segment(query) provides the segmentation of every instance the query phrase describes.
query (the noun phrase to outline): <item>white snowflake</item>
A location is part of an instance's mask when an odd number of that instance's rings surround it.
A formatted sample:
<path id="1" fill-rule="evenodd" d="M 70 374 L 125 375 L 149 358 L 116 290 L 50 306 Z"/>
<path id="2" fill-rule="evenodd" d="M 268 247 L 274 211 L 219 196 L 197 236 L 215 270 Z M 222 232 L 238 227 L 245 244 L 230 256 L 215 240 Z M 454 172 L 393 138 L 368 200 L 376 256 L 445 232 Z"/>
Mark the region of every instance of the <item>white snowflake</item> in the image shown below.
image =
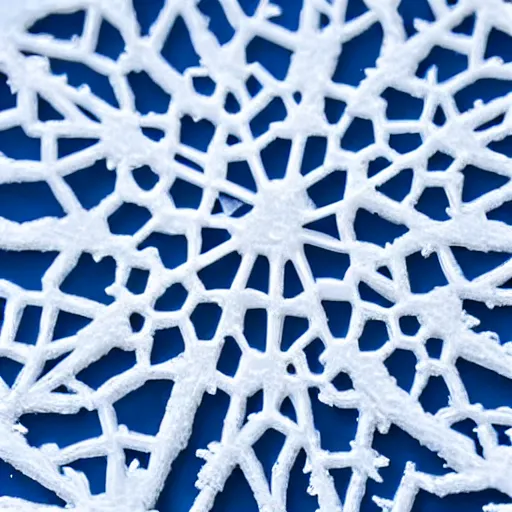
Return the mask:
<path id="1" fill-rule="evenodd" d="M 311 493 L 322 512 L 359 511 L 368 480 L 380 481 L 379 469 L 394 463 L 372 448 L 374 435 L 396 425 L 445 461 L 446 475 L 429 474 L 408 463 L 393 499 L 373 498 L 382 510 L 410 512 L 420 489 L 438 495 L 494 489 L 512 498 L 512 447 L 500 444 L 496 428 L 512 428 L 511 407 L 486 408 L 470 399 L 457 364 L 463 360 L 512 379 L 512 349 L 494 332 L 483 332 L 467 304 L 489 309 L 512 305 L 511 276 L 512 228 L 500 218 L 512 197 L 512 165 L 503 145 L 512 134 L 512 65 L 488 51 L 491 37 L 512 37 L 512 5 L 502 0 L 428 0 L 434 18 L 404 25 L 399 0 L 364 0 L 363 12 L 346 21 L 347 0 L 304 0 L 296 32 L 277 24 L 281 9 L 264 0 L 250 13 L 234 0 L 219 0 L 218 6 L 233 34 L 220 42 L 201 4 L 193 0 L 167 1 L 146 35 L 129 0 L 0 0 L 0 70 L 8 81 L 2 97 L 13 102 L 0 112 L 0 133 L 15 129 L 26 138 L 23 153 L 36 145 L 36 159 L 17 158 L 8 143 L 0 160 L 0 184 L 12 197 L 33 185 L 56 201 L 51 213 L 33 214 L 34 203 L 24 210 L 25 222 L 0 216 L 0 257 L 21 267 L 20 282 L 0 281 L 5 308 L 0 340 L 0 358 L 23 365 L 12 385 L 0 379 L 0 458 L 60 497 L 68 508 L 84 511 L 152 511 L 178 454 L 186 447 L 203 395 L 225 393 L 230 399 L 221 438 L 196 453 L 205 460 L 197 480 L 198 494 L 191 511 L 209 511 L 235 467 L 240 466 L 261 511 L 284 512 L 290 471 L 301 450 L 306 454 Z M 62 447 L 52 444 L 33 446 L 23 418 L 33 413 L 71 415 L 85 409 L 98 412 L 102 434 Z M 119 423 L 115 405 L 148 382 L 169 382 L 169 399 L 155 435 L 137 432 Z M 319 389 L 318 399 L 332 408 L 358 410 L 357 432 L 348 451 L 328 452 L 316 427 L 308 390 Z M 82 381 L 79 373 L 113 351 L 134 361 L 96 388 Z M 268 482 L 253 445 L 271 429 L 286 437 Z M 74 461 L 95 457 L 107 458 L 106 492 L 94 495 L 84 474 L 69 467 Z M 392 374 L 389 359 L 406 350 L 416 362 L 412 387 L 403 389 Z M 65 36 L 43 34 L 36 26 L 49 15 L 60 16 L 60 29 L 71 27 L 68 16 L 84 15 L 83 31 Z M 109 268 L 113 279 L 94 297 L 77 296 L 71 276 L 87 279 Z M 420 400 L 431 379 L 441 379 L 447 385 L 447 404 L 432 415 Z M 42 313 L 35 344 L 21 341 L 18 326 L 29 307 Z M 10 497 L 1 489 L 0 510 L 63 510 Z M 485 259 L 498 253 L 496 263 L 473 275 L 463 272 L 465 256 Z M 122 42 L 118 56 L 100 51 L 98 40 L 106 28 Z M 338 496 L 330 470 L 352 468 L 346 496 Z M 222 373 L 219 363 L 228 345 L 241 356 L 236 371 Z M 74 332 L 58 335 L 59 318 L 66 313 L 88 324 Z M 147 469 L 125 461 L 125 448 L 151 455 Z M 468 419 L 474 422 L 480 448 L 452 425 Z M 252 314 L 266 339 L 255 348 L 245 325 Z M 263 390 L 263 409 L 246 417 L 246 400 Z M 270 266 L 268 282 L 249 283 L 256 263 Z M 305 321 L 296 339 L 284 340 L 286 321 Z M 373 62 L 363 40 L 368 35 L 383 42 Z M 154 361 L 156 340 L 173 353 L 168 360 Z M 280 410 L 285 399 L 291 400 L 296 422 Z M 441 55 L 450 55 L 450 67 L 430 66 Z M 27 276 L 39 267 L 44 275 L 35 286 Z M 489 92 L 483 102 L 473 90 L 478 82 Z M 485 510 L 505 512 L 512 505 L 489 505 Z M 386 336 L 380 343 L 373 330 L 378 324 Z M 78 76 L 87 76 L 88 86 L 75 83 Z M 341 390 L 337 378 L 351 382 Z M 140 290 L 129 284 L 140 277 Z"/>

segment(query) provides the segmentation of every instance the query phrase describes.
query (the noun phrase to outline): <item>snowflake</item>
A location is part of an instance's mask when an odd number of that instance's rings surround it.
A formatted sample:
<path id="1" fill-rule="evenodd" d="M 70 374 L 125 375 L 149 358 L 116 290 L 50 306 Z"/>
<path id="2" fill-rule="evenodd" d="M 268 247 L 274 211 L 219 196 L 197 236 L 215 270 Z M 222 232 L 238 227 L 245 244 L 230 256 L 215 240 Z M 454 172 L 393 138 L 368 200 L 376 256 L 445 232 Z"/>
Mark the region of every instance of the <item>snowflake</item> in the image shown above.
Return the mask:
<path id="1" fill-rule="evenodd" d="M 282 3 L 217 0 L 151 2 L 124 0 L 5 0 L 0 2 L 0 255 L 0 459 L 42 487 L 45 506 L 1 489 L 0 510 L 61 510 L 139 512 L 159 509 L 158 497 L 178 467 L 176 460 L 190 441 L 199 408 L 213 396 L 225 401 L 222 430 L 197 450 L 201 462 L 191 511 L 211 511 L 230 477 L 243 475 L 261 512 L 290 512 L 291 473 L 298 462 L 306 474 L 316 509 L 326 512 L 368 510 L 410 512 L 421 491 L 439 496 L 494 489 L 501 504 L 486 504 L 486 512 L 512 511 L 512 409 L 481 384 L 487 377 L 505 389 L 512 378 L 512 350 L 505 327 L 512 303 L 511 159 L 512 5 L 502 0 L 430 0 L 414 4 L 420 17 L 413 21 L 408 10 L 416 0 L 309 0 Z M 401 448 L 383 456 L 375 443 L 395 429 L 406 433 L 430 454 L 428 468 L 409 459 L 390 497 L 372 491 Z M 70 420 L 65 443 L 39 442 L 34 435 L 40 426 Z M 90 459 L 106 460 L 104 490 L 95 489 L 85 469 Z M 152 424 L 144 420 L 147 397 L 161 407 Z M 338 490 L 333 474 L 342 469 L 350 471 L 346 491 Z M 270 461 L 265 443 L 278 441 L 277 457 Z M 485 376 L 477 384 L 468 374 Z"/>

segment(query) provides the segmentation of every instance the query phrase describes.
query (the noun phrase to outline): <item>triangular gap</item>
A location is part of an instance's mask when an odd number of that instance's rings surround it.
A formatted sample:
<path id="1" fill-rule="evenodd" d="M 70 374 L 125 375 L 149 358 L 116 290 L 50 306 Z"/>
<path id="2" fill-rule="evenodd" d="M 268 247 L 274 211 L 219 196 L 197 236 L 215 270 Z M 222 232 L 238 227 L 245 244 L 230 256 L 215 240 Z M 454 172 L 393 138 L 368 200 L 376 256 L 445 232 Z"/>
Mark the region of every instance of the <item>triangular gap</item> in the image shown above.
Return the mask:
<path id="1" fill-rule="evenodd" d="M 424 189 L 415 206 L 416 210 L 426 215 L 433 220 L 438 221 L 444 221 L 450 218 L 447 212 L 447 209 L 450 205 L 445 189 L 441 187 L 429 187 Z"/>
<path id="2" fill-rule="evenodd" d="M 476 453 L 480 456 L 483 456 L 483 448 L 480 442 L 476 431 L 475 430 L 478 426 L 474 421 L 469 418 L 467 418 L 456 422 L 451 425 L 451 428 L 461 433 L 469 438 L 473 441 L 475 448 Z"/>
<path id="3" fill-rule="evenodd" d="M 375 188 L 377 190 L 393 200 L 400 202 L 408 195 L 411 190 L 414 175 L 412 169 L 403 169 L 398 173 L 387 181 Z"/>
<path id="4" fill-rule="evenodd" d="M 505 252 L 487 251 L 478 251 L 470 250 L 464 247 L 459 247 L 455 246 L 451 248 L 452 253 L 465 276 L 467 280 L 472 280 L 480 276 L 497 268 L 506 262 L 511 258 L 510 254 Z"/>
<path id="5" fill-rule="evenodd" d="M 505 96 L 509 94 L 512 82 L 508 80 L 493 78 L 481 78 L 471 83 L 457 92 L 454 97 L 458 109 L 461 113 L 474 108 L 475 100 L 483 101 L 483 103 L 487 103 L 496 98 Z"/>
<path id="6" fill-rule="evenodd" d="M 309 187 L 307 191 L 308 195 L 314 203 L 317 208 L 320 208 L 343 200 L 346 183 L 346 172 L 337 170 L 331 172 Z"/>
<path id="7" fill-rule="evenodd" d="M 69 40 L 75 37 L 79 37 L 82 35 L 85 18 L 85 14 L 84 10 L 76 10 L 78 11 L 67 13 L 54 13 L 42 18 L 38 19 L 27 31 L 32 34 L 48 34 L 58 39 L 65 40 Z"/>
<path id="8" fill-rule="evenodd" d="M 247 397 L 245 411 L 244 419 L 243 424 L 247 421 L 250 415 L 256 413 L 260 412 L 263 408 L 264 398 L 264 394 L 263 389 L 260 389 L 251 396 Z"/>
<path id="9" fill-rule="evenodd" d="M 439 105 L 436 110 L 433 117 L 433 121 L 435 125 L 440 126 L 444 125 L 446 121 L 446 116 L 442 107 L 442 106 Z"/>
<path id="10" fill-rule="evenodd" d="M 485 409 L 495 409 L 501 407 L 512 407 L 512 380 L 484 367 L 466 360 L 462 358 L 458 358 L 455 365 L 469 398 L 470 404 L 482 404 Z M 510 312 L 507 318 L 510 319 Z"/>
<path id="11" fill-rule="evenodd" d="M 286 510 L 290 511 L 311 512 L 315 512 L 318 508 L 318 501 L 315 497 L 306 492 L 310 484 L 310 476 L 303 471 L 306 460 L 306 454 L 304 450 L 300 450 L 290 472 L 287 494 Z"/>
<path id="12" fill-rule="evenodd" d="M 392 301 L 385 297 L 367 284 L 365 282 L 361 281 L 358 286 L 358 290 L 361 300 L 373 303 L 386 308 L 392 307 L 394 304 Z"/>
<path id="13" fill-rule="evenodd" d="M 395 379 L 396 385 L 403 389 L 404 391 L 409 392 L 412 387 L 416 373 L 417 358 L 412 351 L 401 349 L 395 349 L 390 356 L 388 356 L 384 362 L 389 375 Z"/>
<path id="14" fill-rule="evenodd" d="M 336 217 L 335 213 L 303 225 L 304 229 L 309 229 L 316 232 L 321 233 L 339 240 L 340 238 Z"/>
<path id="15" fill-rule="evenodd" d="M 47 100 L 42 97 L 38 95 L 37 98 L 37 115 L 38 119 L 42 122 L 51 121 L 56 121 L 65 119 L 64 115 L 63 115 L 50 104 Z"/>
<path id="16" fill-rule="evenodd" d="M 342 371 L 337 374 L 331 382 L 337 391 L 346 391 L 354 389 L 353 381 L 347 373 Z"/>
<path id="17" fill-rule="evenodd" d="M 184 352 L 185 348 L 184 339 L 179 326 L 155 330 L 153 337 L 153 341 L 150 361 L 152 365 L 166 362 Z"/>
<path id="18" fill-rule="evenodd" d="M 330 250 L 314 245 L 304 244 L 304 253 L 312 274 L 315 279 L 322 278 L 331 278 L 343 280 L 344 276 L 350 265 L 350 258 L 348 254 Z"/>
<path id="19" fill-rule="evenodd" d="M 474 13 L 461 20 L 463 21 L 451 30 L 455 33 L 469 35 L 473 33 L 475 22 L 476 15 Z"/>
<path id="20" fill-rule="evenodd" d="M 374 176 L 380 172 L 387 167 L 391 165 L 391 162 L 385 158 L 381 156 L 379 156 L 368 163 L 367 171 L 368 179 Z"/>
<path id="21" fill-rule="evenodd" d="M 345 500 L 346 494 L 353 473 L 351 467 L 346 467 L 344 468 L 330 468 L 329 472 L 332 477 L 334 481 L 335 488 L 342 504 Z"/>
<path id="22" fill-rule="evenodd" d="M 105 19 L 103 19 L 100 28 L 96 49 L 96 53 L 107 57 L 115 61 L 116 61 L 123 52 L 125 48 L 124 40 L 118 29 Z"/>
<path id="23" fill-rule="evenodd" d="M 4 498 L 7 497 L 17 498 L 47 505 L 53 505 L 57 507 L 65 507 L 66 503 L 61 499 L 52 491 L 43 486 L 39 483 L 25 475 L 6 462 L 0 459 L 0 486 Z"/>
<path id="24" fill-rule="evenodd" d="M 512 201 L 508 201 L 503 203 L 498 207 L 486 212 L 486 216 L 488 220 L 500 221 L 508 225 L 512 225 Z"/>
<path id="25" fill-rule="evenodd" d="M 392 243 L 408 231 L 407 226 L 396 224 L 382 217 L 376 213 L 372 213 L 360 207 L 357 211 L 354 222 L 354 227 L 357 239 L 358 241 L 368 242 L 385 247 L 386 244 Z"/>
<path id="26" fill-rule="evenodd" d="M 183 74 L 189 68 L 199 66 L 200 62 L 200 58 L 195 49 L 192 42 L 189 29 L 182 16 L 177 16 L 165 41 L 161 51 L 163 57 L 175 70 Z"/>
<path id="27" fill-rule="evenodd" d="M 136 333 L 140 332 L 143 328 L 145 324 L 145 318 L 141 314 L 137 312 L 133 312 L 129 317 L 129 321 L 131 328 L 134 333 Z"/>
<path id="28" fill-rule="evenodd" d="M 262 308 L 251 308 L 246 310 L 244 318 L 243 329 L 243 333 L 248 343 L 251 347 L 264 352 L 266 347 L 267 337 L 267 310 Z"/>
<path id="29" fill-rule="evenodd" d="M 242 258 L 238 252 L 231 252 L 210 264 L 202 269 L 197 273 L 199 278 L 207 290 L 214 289 L 229 289 L 233 282 L 239 269 Z"/>
<path id="30" fill-rule="evenodd" d="M 377 272 L 386 277 L 389 279 L 392 279 L 392 275 L 390 270 L 388 266 L 379 266 L 381 267 L 377 268 Z"/>
<path id="31" fill-rule="evenodd" d="M 236 340 L 231 336 L 227 336 L 224 341 L 217 365 L 217 370 L 224 374 L 232 377 L 236 374 L 242 354 L 241 350 Z"/>
<path id="32" fill-rule="evenodd" d="M 126 77 L 129 85 L 133 92 L 134 96 L 135 107 L 137 111 L 144 115 L 151 112 L 163 114 L 167 112 L 172 97 L 158 85 L 153 80 L 144 70 L 140 72 L 130 72 Z"/>
<path id="33" fill-rule="evenodd" d="M 176 153 L 174 157 L 175 161 L 183 165 L 202 173 L 204 172 L 203 168 L 198 164 L 190 159 L 183 156 L 177 153 Z"/>
<path id="34" fill-rule="evenodd" d="M 78 88 L 83 84 L 87 84 L 95 95 L 102 100 L 105 101 L 115 108 L 119 107 L 115 93 L 111 83 L 108 77 L 95 71 L 83 63 L 79 62 L 64 60 L 56 58 L 49 58 L 50 62 L 51 70 L 54 75 L 61 75 L 65 74 L 69 85 Z"/>
<path id="35" fill-rule="evenodd" d="M 202 240 L 200 253 L 202 254 L 207 252 L 222 244 L 227 241 L 231 238 L 230 232 L 228 230 L 221 228 L 217 228 L 205 227 L 201 229 L 201 238 Z"/>
<path id="36" fill-rule="evenodd" d="M 347 6 L 345 14 L 345 23 L 353 19 L 358 17 L 368 11 L 367 7 L 363 0 L 348 0 Z"/>
<path id="37" fill-rule="evenodd" d="M 304 317 L 292 316 L 284 316 L 281 339 L 281 347 L 280 347 L 282 351 L 287 351 L 293 344 L 297 340 L 304 334 L 306 333 L 309 327 L 309 323 L 308 319 Z"/>
<path id="38" fill-rule="evenodd" d="M 70 138 L 62 137 L 57 140 L 58 150 L 58 158 L 62 158 L 71 154 L 79 152 L 91 147 L 97 143 L 99 139 L 85 138 Z"/>
<path id="39" fill-rule="evenodd" d="M 236 466 L 231 473 L 224 485 L 223 490 L 216 496 L 211 512 L 240 512 L 240 505 L 243 504 L 243 512 L 258 512 L 259 508 L 255 500 L 254 494 L 247 481 L 240 467 Z"/>
<path id="40" fill-rule="evenodd" d="M 44 364 L 42 369 L 38 377 L 39 380 L 43 379 L 47 374 L 48 374 L 65 359 L 73 352 L 67 352 L 53 359 L 47 359 Z"/>
<path id="41" fill-rule="evenodd" d="M 483 123 L 475 128 L 475 131 L 483 131 L 493 127 L 496 126 L 500 125 L 504 120 L 505 116 L 505 114 L 501 114 L 496 117 L 495 117 L 488 121 Z"/>
<path id="42" fill-rule="evenodd" d="M 478 319 L 480 323 L 470 328 L 475 332 L 492 332 L 498 335 L 501 343 L 510 340 L 510 321 L 512 310 L 512 306 L 508 305 L 500 306 L 489 306 L 483 302 L 466 299 L 463 302 L 463 309 L 470 315 Z"/>
<path id="43" fill-rule="evenodd" d="M 258 255 L 255 260 L 250 274 L 246 286 L 246 288 L 256 289 L 264 293 L 268 293 L 269 287 L 270 265 L 269 261 L 267 257 L 263 255 Z"/>
<path id="44" fill-rule="evenodd" d="M 253 446 L 253 449 L 258 459 L 262 465 L 268 484 L 271 485 L 272 469 L 275 464 L 286 439 L 286 437 L 280 432 L 271 428 L 264 432 L 264 433 Z"/>
<path id="45" fill-rule="evenodd" d="M 150 28 L 157 18 L 160 12 L 165 5 L 165 0 L 132 0 L 133 6 L 141 31 L 141 35 L 145 35 L 149 33 Z"/>
<path id="46" fill-rule="evenodd" d="M 287 115 L 286 107 L 283 101 L 280 97 L 274 97 L 266 106 L 253 117 L 249 124 L 253 137 L 258 137 L 268 131 L 271 124 L 285 119 Z"/>
<path id="47" fill-rule="evenodd" d="M 449 405 L 450 401 L 450 394 L 445 381 L 442 376 L 430 376 L 425 387 L 422 392 L 419 398 L 419 401 L 425 411 L 435 415 L 440 409 Z"/>
<path id="48" fill-rule="evenodd" d="M 88 210 L 96 206 L 114 191 L 116 182 L 116 172 L 108 169 L 105 159 L 100 159 L 90 166 L 79 170 L 67 175 L 64 180 L 71 189 L 83 207 Z"/>
<path id="49" fill-rule="evenodd" d="M 160 177 L 147 165 L 143 165 L 143 166 L 133 169 L 132 174 L 133 177 L 138 186 L 143 190 L 148 191 L 152 189 L 157 183 Z"/>
<path id="50" fill-rule="evenodd" d="M 290 397 L 286 397 L 281 404 L 279 411 L 283 416 L 285 416 L 294 422 L 297 422 L 297 415 L 292 401 Z"/>
<path id="51" fill-rule="evenodd" d="M 157 142 L 161 140 L 165 135 L 165 131 L 158 128 L 152 127 L 141 127 L 141 130 L 144 135 L 153 141 Z"/>
<path id="52" fill-rule="evenodd" d="M 284 269 L 283 297 L 286 299 L 295 297 L 304 291 L 304 288 L 301 281 L 294 264 L 291 260 L 286 262 Z"/>
<path id="53" fill-rule="evenodd" d="M 154 304 L 155 311 L 178 311 L 184 304 L 188 296 L 188 290 L 180 283 L 174 283 L 163 292 L 157 299 Z"/>
<path id="54" fill-rule="evenodd" d="M 239 103 L 234 94 L 230 92 L 226 95 L 224 106 L 225 111 L 231 114 L 235 114 L 239 112 L 241 108 Z"/>
<path id="55" fill-rule="evenodd" d="M 7 357 L 2 356 L 0 359 L 0 379 L 9 387 L 13 387 L 14 384 L 19 374 L 23 368 L 22 364 Z"/>
<path id="56" fill-rule="evenodd" d="M 114 407 L 119 424 L 123 424 L 127 426 L 129 430 L 149 435 L 155 435 L 158 431 L 170 397 L 173 386 L 173 382 L 169 380 L 150 380 L 141 385 L 140 387 L 130 392 L 122 397 L 114 403 Z M 146 414 L 140 415 L 141 410 L 146 411 Z"/>
<path id="57" fill-rule="evenodd" d="M 419 19 L 429 21 L 434 21 L 435 18 L 429 3 L 428 0 L 416 0 L 412 3 L 407 1 L 401 1 L 398 10 L 398 14 L 400 15 L 407 37 L 413 36 L 417 31 L 414 22 L 415 19 Z"/>
<path id="58" fill-rule="evenodd" d="M 375 23 L 367 29 L 343 44 L 343 48 L 331 80 L 336 83 L 343 83 L 357 87 L 366 76 L 365 71 L 368 68 L 374 68 L 377 60 L 380 54 L 383 37 L 383 31 L 381 23 Z"/>

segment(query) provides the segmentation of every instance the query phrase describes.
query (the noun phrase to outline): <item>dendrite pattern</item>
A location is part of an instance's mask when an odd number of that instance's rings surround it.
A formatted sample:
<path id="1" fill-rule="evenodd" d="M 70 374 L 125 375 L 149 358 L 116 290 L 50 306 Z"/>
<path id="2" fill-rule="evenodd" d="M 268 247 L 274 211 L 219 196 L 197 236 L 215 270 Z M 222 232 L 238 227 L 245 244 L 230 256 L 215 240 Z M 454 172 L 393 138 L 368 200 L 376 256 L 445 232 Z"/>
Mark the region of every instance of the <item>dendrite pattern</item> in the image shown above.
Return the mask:
<path id="1" fill-rule="evenodd" d="M 249 486 L 258 511 L 293 511 L 290 473 L 298 461 L 307 478 L 309 498 L 320 512 L 375 510 L 409 512 L 424 493 L 438 497 L 495 490 L 496 499 L 482 504 L 487 512 L 512 511 L 512 343 L 507 339 L 512 301 L 512 113 L 512 5 L 504 0 L 306 0 L 302 1 L 192 0 L 149 2 L 130 0 L 19 0 L 0 3 L 0 459 L 44 491 L 40 503 L 1 487 L 0 510 L 127 512 L 161 510 L 159 495 L 180 468 L 176 461 L 189 443 L 201 404 L 220 396 L 226 406 L 220 431 L 196 451 L 201 463 L 189 509 L 195 512 L 214 510 L 234 474 Z M 400 430 L 429 453 L 429 463 L 407 459 L 391 495 L 375 492 L 401 447 L 383 455 L 376 440 Z M 46 442 L 36 435 L 42 425 L 70 421 L 63 442 Z M 106 461 L 103 489 L 96 489 L 84 468 L 91 459 Z M 346 488 L 340 489 L 334 474 L 348 470 Z M 156 417 L 140 396 L 161 407 Z M 270 462 L 269 441 L 279 446 Z M 156 420 L 150 425 L 140 420 L 150 413 Z M 341 432 L 353 434 L 341 443 Z"/>

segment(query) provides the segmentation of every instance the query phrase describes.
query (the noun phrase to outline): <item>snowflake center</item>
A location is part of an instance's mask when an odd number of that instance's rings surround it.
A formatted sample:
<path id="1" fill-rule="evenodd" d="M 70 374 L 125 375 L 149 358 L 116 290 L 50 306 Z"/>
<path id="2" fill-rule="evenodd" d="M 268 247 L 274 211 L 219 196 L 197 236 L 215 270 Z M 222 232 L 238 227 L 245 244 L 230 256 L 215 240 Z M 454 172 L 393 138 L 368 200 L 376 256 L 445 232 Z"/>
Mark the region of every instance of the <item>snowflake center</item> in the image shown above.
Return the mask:
<path id="1" fill-rule="evenodd" d="M 302 228 L 304 212 L 313 208 L 312 204 L 304 190 L 290 182 L 290 180 L 272 180 L 267 186 L 259 191 L 253 210 L 247 215 L 240 231 L 240 235 L 246 248 L 256 249 L 262 253 L 285 253 L 294 251 L 300 240 L 300 232 Z"/>

